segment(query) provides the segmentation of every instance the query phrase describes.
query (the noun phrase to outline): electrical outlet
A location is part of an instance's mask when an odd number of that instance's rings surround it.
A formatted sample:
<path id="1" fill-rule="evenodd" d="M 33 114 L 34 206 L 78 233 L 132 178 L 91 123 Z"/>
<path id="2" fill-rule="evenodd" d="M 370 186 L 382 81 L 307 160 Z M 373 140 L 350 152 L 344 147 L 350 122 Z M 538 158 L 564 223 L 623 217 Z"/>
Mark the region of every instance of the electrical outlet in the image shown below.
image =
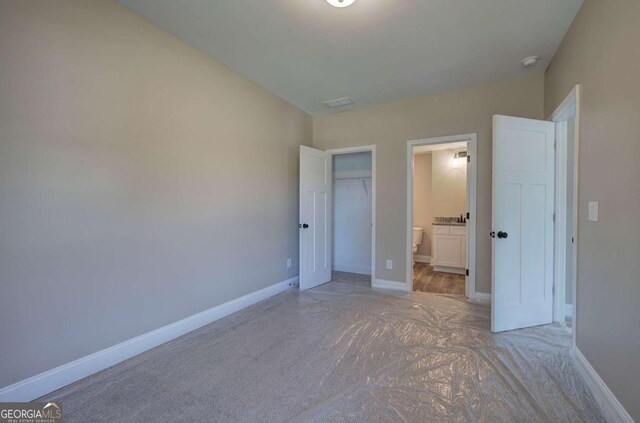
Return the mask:
<path id="1" fill-rule="evenodd" d="M 288 258 L 286 262 L 286 264 L 287 268 L 291 268 L 292 264 L 292 259 L 290 258 Z"/>
<path id="2" fill-rule="evenodd" d="M 588 203 L 588 220 L 593 222 L 597 222 L 598 220 L 598 202 L 596 201 L 592 201 Z"/>
<path id="3" fill-rule="evenodd" d="M 387 260 L 386 263 L 386 269 L 393 269 L 393 261 L 391 260 Z"/>

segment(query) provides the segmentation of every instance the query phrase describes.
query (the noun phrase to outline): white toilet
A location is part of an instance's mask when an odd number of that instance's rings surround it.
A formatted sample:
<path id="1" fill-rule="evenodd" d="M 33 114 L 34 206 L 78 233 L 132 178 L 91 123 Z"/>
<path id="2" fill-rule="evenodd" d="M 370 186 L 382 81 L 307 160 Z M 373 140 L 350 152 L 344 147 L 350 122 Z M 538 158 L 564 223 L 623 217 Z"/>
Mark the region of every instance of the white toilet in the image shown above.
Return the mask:
<path id="1" fill-rule="evenodd" d="M 421 227 L 413 227 L 412 244 L 413 242 L 413 253 L 414 255 L 417 251 L 418 246 L 422 243 L 423 233 L 423 228 Z"/>

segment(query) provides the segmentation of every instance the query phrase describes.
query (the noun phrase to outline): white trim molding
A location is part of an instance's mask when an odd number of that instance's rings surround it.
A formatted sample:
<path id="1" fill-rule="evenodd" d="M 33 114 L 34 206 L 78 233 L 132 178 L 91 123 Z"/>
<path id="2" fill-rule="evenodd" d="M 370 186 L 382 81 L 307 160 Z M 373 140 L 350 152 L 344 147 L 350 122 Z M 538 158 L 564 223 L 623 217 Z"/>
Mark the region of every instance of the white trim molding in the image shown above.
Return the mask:
<path id="1" fill-rule="evenodd" d="M 583 375 L 596 401 L 600 407 L 607 422 L 614 423 L 635 423 L 632 418 L 588 361 L 584 355 L 580 351 L 576 346 L 573 350 L 578 368 Z"/>
<path id="2" fill-rule="evenodd" d="M 351 273 L 358 274 L 367 275 L 371 275 L 371 268 L 367 267 L 347 265 L 337 264 L 334 263 L 333 268 L 334 271 Z"/>
<path id="3" fill-rule="evenodd" d="M 372 288 L 388 290 L 405 292 L 410 294 L 409 286 L 405 282 L 393 281 L 378 279 L 372 279 Z"/>
<path id="4" fill-rule="evenodd" d="M 431 256 L 421 255 L 414 255 L 413 257 L 415 262 L 426 263 L 430 263 L 431 261 Z"/>
<path id="5" fill-rule="evenodd" d="M 298 277 L 294 277 L 259 290 L 209 309 L 181 320 L 128 340 L 118 344 L 47 371 L 0 389 L 0 402 L 21 402 L 30 401 L 105 369 L 199 328 L 247 307 L 285 291 L 298 282 Z"/>
<path id="6" fill-rule="evenodd" d="M 555 194 L 554 217 L 554 296 L 553 319 L 556 322 L 564 322 L 566 316 L 564 308 L 566 293 L 566 272 L 569 265 L 571 264 L 567 262 L 566 256 L 568 239 L 567 238 L 567 220 L 569 215 L 567 207 L 568 155 L 568 144 L 569 140 L 567 136 L 568 126 L 568 122 L 564 121 L 555 123 L 556 142 L 555 147 Z"/>
<path id="7" fill-rule="evenodd" d="M 566 285 L 565 270 L 567 265 L 572 266 L 573 281 L 572 286 L 573 309 L 572 324 L 572 348 L 576 348 L 577 327 L 579 323 L 577 313 L 577 301 L 578 271 L 577 262 L 579 233 L 578 232 L 578 208 L 579 174 L 580 116 L 580 85 L 576 85 L 563 101 L 550 116 L 548 120 L 556 123 L 557 144 L 556 156 L 560 156 L 561 163 L 556 164 L 556 193 L 556 223 L 554 227 L 554 282 L 555 290 L 553 312 L 555 321 L 563 323 L 565 319 L 563 306 L 566 296 L 565 289 Z M 566 123 L 572 116 L 575 120 L 574 146 L 573 159 L 574 164 L 573 175 L 573 231 L 574 238 L 572 258 L 570 264 L 566 260 L 566 248 L 567 241 L 566 237 L 567 211 L 565 206 L 567 171 L 567 148 Z"/>
<path id="8" fill-rule="evenodd" d="M 461 275 L 465 275 L 466 273 L 465 269 L 461 268 L 444 266 L 438 266 L 436 265 L 432 267 L 435 272 L 441 272 L 454 274 Z"/>
<path id="9" fill-rule="evenodd" d="M 565 304 L 564 310 L 565 312 L 565 316 L 570 317 L 574 316 L 573 315 L 573 305 L 571 304 Z"/>
<path id="10" fill-rule="evenodd" d="M 554 111 L 551 115 L 547 120 L 557 122 L 565 121 L 569 119 L 574 116 L 576 111 L 579 107 L 579 98 L 580 86 L 578 83 L 572 90 L 562 102 Z"/>
<path id="11" fill-rule="evenodd" d="M 471 298 L 475 299 L 478 303 L 479 302 L 487 304 L 491 304 L 491 295 L 490 293 L 486 293 L 476 292 L 474 297 Z"/>

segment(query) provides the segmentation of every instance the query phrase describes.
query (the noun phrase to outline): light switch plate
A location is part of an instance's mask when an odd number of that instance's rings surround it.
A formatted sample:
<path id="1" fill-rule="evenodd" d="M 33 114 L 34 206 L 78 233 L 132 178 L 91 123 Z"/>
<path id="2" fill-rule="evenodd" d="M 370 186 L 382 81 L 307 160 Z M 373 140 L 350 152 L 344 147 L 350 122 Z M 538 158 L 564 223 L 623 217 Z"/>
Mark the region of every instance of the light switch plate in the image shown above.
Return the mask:
<path id="1" fill-rule="evenodd" d="M 597 222 L 598 220 L 598 201 L 590 201 L 588 204 L 588 220 L 593 222 Z"/>
<path id="2" fill-rule="evenodd" d="M 386 269 L 393 269 L 393 261 L 391 260 L 387 260 L 386 263 Z"/>

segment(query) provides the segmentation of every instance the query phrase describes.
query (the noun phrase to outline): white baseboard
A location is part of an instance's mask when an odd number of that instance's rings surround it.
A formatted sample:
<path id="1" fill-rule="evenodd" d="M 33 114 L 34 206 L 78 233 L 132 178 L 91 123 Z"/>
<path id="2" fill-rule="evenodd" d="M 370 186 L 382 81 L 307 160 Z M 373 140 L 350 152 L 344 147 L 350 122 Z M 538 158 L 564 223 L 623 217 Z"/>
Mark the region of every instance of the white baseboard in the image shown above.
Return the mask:
<path id="1" fill-rule="evenodd" d="M 572 317 L 573 315 L 573 305 L 569 304 L 565 304 L 565 316 Z"/>
<path id="2" fill-rule="evenodd" d="M 294 277 L 230 301 L 181 320 L 152 331 L 47 371 L 0 389 L 0 402 L 21 402 L 33 400 L 58 389 L 155 347 L 254 304 L 287 290 L 290 286 L 297 282 L 298 277 Z"/>
<path id="3" fill-rule="evenodd" d="M 488 304 L 492 303 L 491 302 L 491 295 L 490 293 L 486 293 L 476 292 L 474 297 L 472 298 L 476 300 L 476 301 Z"/>
<path id="4" fill-rule="evenodd" d="M 607 422 L 614 423 L 633 423 L 635 422 L 608 387 L 578 348 L 574 348 L 574 355 L 576 359 L 577 365 L 584 377 L 602 411 Z"/>
<path id="5" fill-rule="evenodd" d="M 466 269 L 462 268 L 457 268 L 453 267 L 443 266 L 434 265 L 434 271 L 439 272 L 450 273 L 454 274 L 465 275 L 466 271 Z"/>
<path id="6" fill-rule="evenodd" d="M 357 274 L 370 275 L 371 273 L 371 267 L 353 266 L 352 265 L 338 264 L 334 263 L 333 270 L 335 271 L 353 273 Z"/>
<path id="7" fill-rule="evenodd" d="M 431 261 L 431 256 L 421 255 L 414 255 L 414 260 L 415 262 L 426 263 L 430 263 Z"/>
<path id="8" fill-rule="evenodd" d="M 410 288 L 407 284 L 403 282 L 383 280 L 381 279 L 374 279 L 372 282 L 372 288 L 391 290 L 407 292 L 411 292 Z"/>

